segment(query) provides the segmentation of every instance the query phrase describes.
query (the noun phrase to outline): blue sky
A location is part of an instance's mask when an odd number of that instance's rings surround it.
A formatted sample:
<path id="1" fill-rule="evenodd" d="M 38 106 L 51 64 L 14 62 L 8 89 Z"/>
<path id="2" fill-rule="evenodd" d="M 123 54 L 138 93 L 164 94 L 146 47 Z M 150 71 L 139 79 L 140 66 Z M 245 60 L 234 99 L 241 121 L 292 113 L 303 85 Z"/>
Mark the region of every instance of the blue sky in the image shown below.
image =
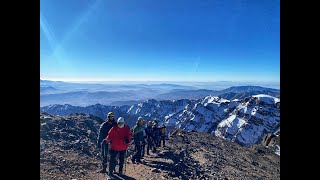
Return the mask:
<path id="1" fill-rule="evenodd" d="M 124 80 L 129 81 L 231 81 L 280 82 L 280 76 L 280 4 L 279 0 L 150 0 L 40 0 L 40 78 L 52 80 L 77 81 L 120 81 Z"/>

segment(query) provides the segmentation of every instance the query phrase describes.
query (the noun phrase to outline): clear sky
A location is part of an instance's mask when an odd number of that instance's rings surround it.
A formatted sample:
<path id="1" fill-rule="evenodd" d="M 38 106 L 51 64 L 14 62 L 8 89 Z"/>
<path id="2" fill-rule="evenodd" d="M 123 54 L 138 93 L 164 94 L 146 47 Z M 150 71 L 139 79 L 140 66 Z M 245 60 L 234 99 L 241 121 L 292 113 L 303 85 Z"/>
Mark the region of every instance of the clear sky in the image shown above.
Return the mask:
<path id="1" fill-rule="evenodd" d="M 261 81 L 280 82 L 280 0 L 274 0 L 40 0 L 40 78 L 49 80 L 82 81 L 94 80 L 92 81 L 116 81 L 122 80 L 133 81 Z"/>

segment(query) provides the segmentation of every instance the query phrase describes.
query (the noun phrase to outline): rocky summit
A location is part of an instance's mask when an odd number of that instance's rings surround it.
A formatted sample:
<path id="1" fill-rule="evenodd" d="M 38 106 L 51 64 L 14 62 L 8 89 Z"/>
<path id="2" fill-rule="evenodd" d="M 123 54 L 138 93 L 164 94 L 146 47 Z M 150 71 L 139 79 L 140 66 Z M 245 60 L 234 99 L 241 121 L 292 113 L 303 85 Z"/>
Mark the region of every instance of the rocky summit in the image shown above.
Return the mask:
<path id="1" fill-rule="evenodd" d="M 238 144 L 213 135 L 208 133 L 192 131 L 190 132 L 178 129 L 166 139 L 166 147 L 160 147 L 158 152 L 149 155 L 145 154 L 143 162 L 139 164 L 132 164 L 130 160 L 134 147 L 130 145 L 127 155 L 124 172 L 126 176 L 125 179 L 280 179 L 280 157 L 272 149 L 276 143 L 280 143 L 280 136 L 267 136 L 262 144 L 257 144 L 250 147 L 243 147 Z M 91 179 L 93 180 L 110 178 L 105 174 L 97 173 L 100 168 L 100 158 L 96 143 L 99 127 L 103 120 L 96 116 L 84 114 L 74 114 L 63 116 L 52 115 L 45 113 L 40 113 L 40 179 Z"/>

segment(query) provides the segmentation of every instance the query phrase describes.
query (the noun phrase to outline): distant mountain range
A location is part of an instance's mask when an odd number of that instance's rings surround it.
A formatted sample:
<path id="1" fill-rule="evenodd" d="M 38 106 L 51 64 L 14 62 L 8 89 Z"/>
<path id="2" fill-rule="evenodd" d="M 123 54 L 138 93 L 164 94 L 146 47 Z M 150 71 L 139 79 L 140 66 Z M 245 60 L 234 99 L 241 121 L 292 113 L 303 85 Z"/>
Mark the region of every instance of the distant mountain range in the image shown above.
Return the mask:
<path id="1" fill-rule="evenodd" d="M 266 91 L 275 92 L 279 92 L 279 90 L 278 89 L 268 88 L 257 86 L 235 86 L 219 91 L 222 93 L 229 93 L 231 92 L 240 93 L 254 91 Z"/>
<path id="2" fill-rule="evenodd" d="M 221 94 L 218 96 L 229 100 L 239 99 L 243 99 L 247 97 L 259 94 L 264 94 L 272 96 L 279 98 L 280 98 L 280 92 L 278 92 L 267 90 L 263 90 L 261 91 L 257 91 L 241 92 L 237 93 L 233 92 L 223 93 L 225 94 Z"/>
<path id="3" fill-rule="evenodd" d="M 58 92 L 58 89 L 55 88 L 51 86 L 40 86 L 40 93 L 42 94 L 53 93 Z"/>
<path id="4" fill-rule="evenodd" d="M 210 133 L 241 145 L 246 146 L 261 142 L 263 137 L 267 133 L 274 133 L 280 129 L 280 99 L 269 95 L 261 94 L 247 97 L 241 100 L 229 100 L 215 96 L 207 96 L 203 98 L 195 100 L 186 99 L 174 100 L 163 100 L 159 101 L 154 99 L 150 99 L 134 105 L 112 106 L 107 106 L 99 104 L 84 107 L 67 105 L 53 105 L 40 107 L 40 112 L 44 112 L 56 115 L 67 115 L 77 113 L 83 113 L 95 115 L 104 119 L 109 111 L 115 112 L 116 117 L 121 116 L 125 118 L 127 124 L 132 127 L 136 122 L 139 115 L 147 120 L 157 120 L 167 125 L 168 133 L 178 128 L 190 131 L 194 130 L 196 131 Z"/>
<path id="5" fill-rule="evenodd" d="M 265 94 L 280 98 L 280 90 L 276 89 L 268 88 L 257 86 L 240 86 L 232 87 L 217 91 L 219 90 L 198 89 L 197 87 L 164 83 L 160 84 L 100 84 L 70 83 L 59 81 L 49 81 L 40 79 L 40 107 L 56 104 L 68 104 L 78 106 L 86 106 L 96 104 L 120 106 L 123 105 L 130 105 L 150 99 L 163 100 L 194 99 L 199 99 L 208 96 L 208 95 L 217 96 L 230 100 L 243 98 L 258 94 Z"/>
<path id="6" fill-rule="evenodd" d="M 187 99 L 199 99 L 209 95 L 218 96 L 229 100 L 238 99 L 242 99 L 253 95 L 260 94 L 265 94 L 270 95 L 276 97 L 280 97 L 280 90 L 255 86 L 238 86 L 236 87 L 232 87 L 222 90 L 218 91 L 212 90 L 203 89 L 195 90 L 179 90 L 175 89 L 168 93 L 164 93 L 159 95 L 155 97 L 155 99 L 162 100 L 168 100 Z"/>

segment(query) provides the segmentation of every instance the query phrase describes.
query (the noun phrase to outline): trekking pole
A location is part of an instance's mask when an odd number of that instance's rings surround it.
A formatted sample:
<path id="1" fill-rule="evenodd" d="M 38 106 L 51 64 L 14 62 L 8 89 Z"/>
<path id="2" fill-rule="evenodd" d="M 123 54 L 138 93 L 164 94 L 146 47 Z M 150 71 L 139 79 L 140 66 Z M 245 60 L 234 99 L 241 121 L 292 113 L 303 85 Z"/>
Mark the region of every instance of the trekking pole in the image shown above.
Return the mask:
<path id="1" fill-rule="evenodd" d="M 103 160 L 103 154 L 104 156 L 103 147 L 103 140 L 100 144 L 100 158 L 102 162 Z"/>
<path id="2" fill-rule="evenodd" d="M 107 163 L 109 163 L 108 166 L 109 170 L 111 168 L 109 167 L 111 163 L 110 164 L 111 159 L 110 161 L 110 156 L 109 147 L 111 150 L 111 143 L 109 140 L 108 144 L 106 141 L 106 155 Z"/>

